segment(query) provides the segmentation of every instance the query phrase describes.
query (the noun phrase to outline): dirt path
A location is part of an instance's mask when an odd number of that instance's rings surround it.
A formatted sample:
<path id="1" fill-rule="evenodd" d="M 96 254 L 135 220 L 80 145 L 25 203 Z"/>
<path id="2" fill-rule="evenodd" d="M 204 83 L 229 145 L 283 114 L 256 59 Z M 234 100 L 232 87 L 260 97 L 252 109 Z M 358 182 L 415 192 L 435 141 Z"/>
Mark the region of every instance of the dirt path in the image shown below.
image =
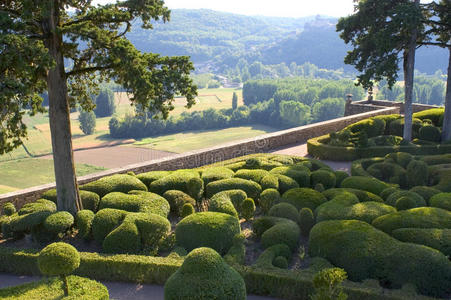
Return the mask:
<path id="1" fill-rule="evenodd" d="M 145 148 L 129 146 L 114 146 L 108 147 L 74 151 L 74 158 L 76 163 L 82 163 L 107 168 L 109 169 L 147 161 L 170 156 L 176 154 L 169 152 L 156 150 Z M 52 155 L 48 155 L 39 158 L 48 159 L 52 159 Z"/>
<path id="2" fill-rule="evenodd" d="M 163 286 L 146 284 L 141 284 L 118 282 L 109 282 L 101 281 L 108 288 L 110 299 L 121 300 L 160 300 L 164 299 L 164 291 Z M 18 285 L 38 280 L 40 279 L 40 277 L 34 276 L 19 276 L 0 273 L 0 288 Z M 250 295 L 246 298 L 249 300 L 278 300 L 275 298 L 265 297 Z"/>

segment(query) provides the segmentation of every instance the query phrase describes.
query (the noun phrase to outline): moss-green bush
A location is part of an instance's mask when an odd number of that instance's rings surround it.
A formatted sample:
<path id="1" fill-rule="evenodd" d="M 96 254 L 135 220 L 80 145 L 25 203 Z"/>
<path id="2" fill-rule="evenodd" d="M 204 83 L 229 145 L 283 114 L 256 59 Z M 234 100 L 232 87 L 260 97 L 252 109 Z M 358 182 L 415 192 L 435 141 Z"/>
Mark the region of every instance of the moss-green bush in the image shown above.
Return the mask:
<path id="1" fill-rule="evenodd" d="M 279 202 L 281 196 L 277 189 L 273 189 L 269 188 L 271 189 L 265 189 L 260 195 L 260 206 L 263 212 L 266 214 L 273 205 L 275 203 Z"/>
<path id="2" fill-rule="evenodd" d="M 38 257 L 38 265 L 40 270 L 42 274 L 50 276 L 68 275 L 78 268 L 80 264 L 80 256 L 77 250 L 72 246 L 67 243 L 60 242 L 56 243 L 53 243 L 49 245 L 42 249 Z"/>
<path id="3" fill-rule="evenodd" d="M 451 193 L 438 193 L 430 198 L 430 206 L 433 207 L 441 208 L 446 210 L 451 211 Z"/>
<path id="4" fill-rule="evenodd" d="M 68 212 L 64 211 L 60 211 L 53 214 L 52 214 L 45 219 L 43 223 L 44 228 L 49 232 L 54 233 L 52 234 L 57 235 L 60 233 L 65 233 L 74 223 L 74 217 Z"/>
<path id="5" fill-rule="evenodd" d="M 438 250 L 448 257 L 451 257 L 451 229 L 422 228 L 401 228 L 392 231 L 392 236 L 397 239 L 403 242 L 413 243 L 418 244 L 424 245 Z"/>
<path id="6" fill-rule="evenodd" d="M 270 216 L 289 219 L 297 223 L 299 222 L 299 214 L 297 208 L 291 204 L 287 203 L 280 203 L 273 206 L 269 209 L 268 214 Z"/>
<path id="7" fill-rule="evenodd" d="M 84 190 L 96 193 L 101 197 L 102 197 L 109 193 L 114 192 L 118 192 L 127 193 L 132 190 L 138 190 L 147 191 L 147 186 L 136 177 L 124 174 L 115 174 L 115 175 L 104 177 L 95 181 L 80 186 L 80 190 Z"/>
<path id="8" fill-rule="evenodd" d="M 436 127 L 432 125 L 427 125 L 422 127 L 421 127 L 419 131 L 419 139 L 436 143 L 440 143 L 441 139 L 441 133 L 440 128 Z"/>
<path id="9" fill-rule="evenodd" d="M 255 219 L 253 223 L 253 229 L 257 237 L 261 237 L 261 246 L 265 249 L 274 245 L 281 244 L 286 244 L 293 252 L 296 248 L 300 237 L 300 231 L 299 227 L 296 222 L 290 220 L 285 218 L 280 218 L 274 217 L 266 216 Z"/>
<path id="10" fill-rule="evenodd" d="M 386 201 L 387 198 L 392 194 L 396 192 L 400 191 L 400 189 L 396 187 L 391 187 L 384 189 L 381 193 L 380 195 L 383 200 Z"/>
<path id="11" fill-rule="evenodd" d="M 102 243 L 106 236 L 114 229 L 121 224 L 128 212 L 121 210 L 117 209 L 105 208 L 107 209 L 102 209 L 97 212 L 92 222 L 92 233 L 94 238 L 97 242 Z"/>
<path id="12" fill-rule="evenodd" d="M 257 267 L 258 268 L 265 269 L 277 267 L 274 263 L 275 259 L 278 257 L 284 257 L 287 261 L 291 258 L 292 254 L 291 253 L 291 249 L 285 244 L 278 244 L 270 247 L 269 247 L 263 251 L 257 259 L 253 266 Z"/>
<path id="13" fill-rule="evenodd" d="M 85 190 L 81 190 L 80 189 L 79 194 L 83 207 L 83 209 L 87 209 L 91 210 L 95 212 L 98 210 L 98 206 L 100 201 L 100 196 L 96 193 Z M 44 199 L 50 200 L 56 204 L 57 202 L 57 193 L 56 189 L 52 189 L 43 193 L 41 196 Z"/>
<path id="14" fill-rule="evenodd" d="M 246 193 L 248 197 L 255 199 L 259 199 L 258 198 L 262 190 L 260 185 L 254 181 L 238 178 L 233 178 L 229 179 L 220 180 L 213 182 L 209 183 L 206 187 L 206 192 L 207 198 L 211 198 L 213 195 L 218 193 L 222 191 L 231 190 L 235 190 L 237 189 L 242 190 Z"/>
<path id="15" fill-rule="evenodd" d="M 427 185 L 428 181 L 428 167 L 426 163 L 422 161 L 412 160 L 408 165 L 406 169 L 407 173 L 407 183 L 409 187 L 420 186 Z"/>
<path id="16" fill-rule="evenodd" d="M 92 236 L 92 223 L 95 216 L 94 212 L 90 210 L 81 210 L 77 212 L 75 219 L 75 225 L 77 229 L 78 227 L 78 235 L 82 238 L 87 240 L 91 238 Z"/>
<path id="17" fill-rule="evenodd" d="M 177 224 L 175 232 L 176 236 L 177 244 L 189 251 L 199 247 L 210 247 L 222 254 L 224 254 L 232 247 L 233 237 L 240 232 L 240 227 L 238 219 L 227 214 L 216 212 L 202 212 L 190 215 L 183 219 Z"/>
<path id="18" fill-rule="evenodd" d="M 385 161 L 388 162 L 395 163 L 399 165 L 403 168 L 405 169 L 410 162 L 413 158 L 414 157 L 410 154 L 405 152 L 393 152 L 395 153 L 390 153 L 385 156 Z"/>
<path id="19" fill-rule="evenodd" d="M 169 190 L 179 190 L 184 192 L 188 194 L 195 199 L 188 189 L 188 185 L 189 181 L 193 178 L 200 179 L 199 171 L 189 170 L 178 170 L 166 176 L 157 180 L 153 181 L 149 186 L 149 191 L 157 194 L 162 195 Z M 192 191 L 200 193 L 201 188 L 199 188 L 199 191 Z M 203 180 L 201 184 L 203 185 Z"/>
<path id="20" fill-rule="evenodd" d="M 378 229 L 390 234 L 393 230 L 401 228 L 436 228 L 451 229 L 451 212 L 439 208 L 431 207 L 421 207 L 388 214 L 377 218 L 371 224 Z"/>
<path id="21" fill-rule="evenodd" d="M 398 288 L 407 283 L 414 284 L 421 293 L 434 296 L 445 296 L 450 292 L 451 268 L 451 262 L 441 253 L 428 247 L 400 242 L 381 231 L 377 230 L 367 223 L 355 220 L 344 220 L 340 221 L 325 221 L 316 224 L 310 232 L 309 247 L 309 255 L 318 256 L 328 259 L 334 265 L 345 269 L 350 279 L 354 281 L 360 281 L 370 278 L 376 279 L 393 288 Z"/>
<path id="22" fill-rule="evenodd" d="M 148 192 L 137 192 L 137 194 L 126 194 L 119 192 L 114 192 L 106 195 L 101 199 L 99 206 L 99 210 L 109 208 L 124 210 L 130 212 L 143 212 L 154 213 L 166 217 L 168 216 L 170 210 L 170 206 L 168 202 L 165 198 L 156 194 Z"/>
<path id="23" fill-rule="evenodd" d="M 270 189 L 274 189 L 279 190 L 279 179 L 275 176 L 271 174 L 270 174 L 266 176 L 261 180 L 261 183 L 260 183 L 263 190 Z"/>
<path id="24" fill-rule="evenodd" d="M 323 185 L 324 184 L 318 183 L 316 185 L 315 183 L 314 190 L 315 190 L 322 193 L 323 191 L 324 193 L 325 189 Z"/>
<path id="25" fill-rule="evenodd" d="M 169 203 L 171 212 L 177 216 L 181 216 L 181 211 L 184 204 L 189 203 L 193 206 L 196 205 L 196 200 L 187 194 L 181 191 L 177 190 L 167 190 L 163 195 L 163 196 L 168 202 Z"/>
<path id="26" fill-rule="evenodd" d="M 238 210 L 241 206 L 242 202 L 248 197 L 245 192 L 241 190 L 226 190 L 228 191 L 223 191 L 213 195 L 209 201 L 209 211 L 225 213 L 238 218 L 239 214 L 238 215 Z M 234 198 L 234 201 L 231 199 Z"/>
<path id="27" fill-rule="evenodd" d="M 403 136 L 404 120 L 404 118 L 393 121 L 393 122 L 390 123 L 389 132 L 392 135 L 399 136 Z M 413 118 L 412 121 L 412 134 L 413 138 L 417 138 L 419 134 L 419 129 L 423 126 L 423 122 L 419 119 L 417 118 Z"/>
<path id="28" fill-rule="evenodd" d="M 209 248 L 198 248 L 188 254 L 179 270 L 178 270 L 166 281 L 164 289 L 164 300 L 177 300 L 181 299 L 192 300 L 205 300 L 209 299 L 234 300 L 246 300 L 246 285 L 240 274 L 227 264 L 218 253 Z"/>
<path id="29" fill-rule="evenodd" d="M 369 138 L 377 136 L 383 135 L 385 130 L 385 121 L 379 118 L 370 118 L 368 119 L 362 120 L 353 124 L 350 125 L 345 128 L 349 130 L 353 133 L 365 132 L 366 134 Z"/>
<path id="30" fill-rule="evenodd" d="M 302 235 L 307 236 L 308 236 L 312 227 L 314 226 L 315 222 L 315 218 L 313 213 L 311 209 L 309 208 L 302 208 L 299 213 L 299 222 L 300 228 Z"/>
<path id="31" fill-rule="evenodd" d="M 351 176 L 345 179 L 344 179 L 341 185 L 341 187 L 346 188 L 351 188 L 363 190 L 368 191 L 374 194 L 379 195 L 385 189 L 389 187 L 389 185 L 375 178 L 372 178 L 360 176 Z"/>
<path id="32" fill-rule="evenodd" d="M 165 177 L 171 174 L 173 172 L 169 171 L 149 171 L 151 172 L 142 173 L 137 175 L 136 177 L 141 181 L 149 188 L 152 182 Z"/>
<path id="33" fill-rule="evenodd" d="M 396 211 L 397 210 L 388 205 L 378 202 L 369 201 L 360 203 L 357 197 L 351 193 L 341 193 L 329 201 L 319 206 L 316 210 L 316 221 L 319 222 L 327 220 L 360 220 L 371 224 L 373 220 L 380 216 L 388 214 Z"/>
<path id="34" fill-rule="evenodd" d="M 278 174 L 283 175 L 289 177 L 293 179 L 298 183 L 299 187 L 310 187 L 310 170 L 306 167 L 302 165 L 292 165 L 294 166 L 289 166 L 277 167 L 271 170 L 270 173 L 273 174 Z"/>
<path id="35" fill-rule="evenodd" d="M 371 165 L 366 171 L 372 176 L 380 180 L 394 184 L 397 184 L 404 188 L 407 187 L 406 170 L 397 164 L 388 162 L 384 161 L 386 162 L 376 163 Z"/>
<path id="36" fill-rule="evenodd" d="M 416 201 L 414 199 L 404 196 L 397 199 L 395 205 L 394 205 L 398 211 L 405 210 L 417 207 Z"/>
<path id="37" fill-rule="evenodd" d="M 336 179 L 336 187 L 340 187 L 342 182 L 345 178 L 349 177 L 349 174 L 347 172 L 338 170 L 334 172 Z"/>
<path id="38" fill-rule="evenodd" d="M 398 136 L 390 135 L 380 135 L 382 136 L 373 137 L 368 139 L 366 146 L 368 147 L 383 146 L 397 146 L 401 145 L 404 141 L 402 137 Z"/>
<path id="39" fill-rule="evenodd" d="M 441 193 L 441 191 L 431 187 L 425 186 L 415 186 L 408 191 L 413 192 L 423 197 L 424 200 L 428 203 L 430 203 L 430 198 L 435 195 L 439 193 Z"/>
<path id="40" fill-rule="evenodd" d="M 24 215 L 41 211 L 47 211 L 52 212 L 56 211 L 56 204 L 53 202 L 48 200 L 42 199 L 38 199 L 37 201 L 30 203 L 25 204 L 18 212 L 18 215 L 22 216 L 23 215 Z"/>
<path id="41" fill-rule="evenodd" d="M 184 218 L 190 215 L 195 213 L 195 210 L 193 205 L 189 203 L 185 203 L 182 208 L 180 213 L 180 217 L 183 218 Z"/>
<path id="42" fill-rule="evenodd" d="M 243 202 L 241 206 L 241 214 L 243 218 L 247 221 L 254 217 L 254 215 L 256 208 L 254 201 L 252 198 L 246 198 Z"/>
<path id="43" fill-rule="evenodd" d="M 433 108 L 435 109 L 430 109 L 418 112 L 413 114 L 413 118 L 417 118 L 421 120 L 423 120 L 428 119 L 432 121 L 435 126 L 442 126 L 442 121 L 443 121 L 442 117 L 444 114 L 444 109 L 442 108 Z"/>
<path id="44" fill-rule="evenodd" d="M 135 223 L 127 219 L 127 216 L 122 223 L 108 234 L 105 238 L 102 244 L 103 251 L 107 253 L 136 253 L 142 248 L 141 240 L 138 228 Z"/>
<path id="45" fill-rule="evenodd" d="M 5 203 L 4 203 L 2 207 L 2 214 L 6 216 L 10 216 L 16 213 L 16 209 L 13 203 L 9 202 Z"/>
<path id="46" fill-rule="evenodd" d="M 409 198 L 413 200 L 416 206 L 414 207 L 419 207 L 426 206 L 426 201 L 418 194 L 413 192 L 402 190 L 398 190 L 400 191 L 395 192 L 388 196 L 385 202 L 387 204 L 392 206 L 396 206 L 396 201 L 402 197 L 406 197 Z"/>
<path id="47" fill-rule="evenodd" d="M 255 182 L 260 183 L 263 178 L 267 175 L 269 174 L 269 172 L 265 170 L 257 169 L 241 169 L 236 172 L 234 176 L 237 178 L 245 179 L 254 181 Z"/>
<path id="48" fill-rule="evenodd" d="M 299 210 L 305 207 L 307 207 L 313 210 L 320 205 L 325 202 L 326 202 L 326 198 L 319 192 L 309 188 L 294 188 L 296 189 L 291 189 L 284 193 L 281 198 L 280 201 L 292 204 Z"/>
<path id="49" fill-rule="evenodd" d="M 211 182 L 219 180 L 231 178 L 233 177 L 235 173 L 231 169 L 224 167 L 211 167 L 213 168 L 208 168 L 203 170 L 202 172 L 202 176 L 201 177 L 204 182 L 204 186 Z"/>
<path id="50" fill-rule="evenodd" d="M 316 184 L 322 184 L 326 190 L 332 188 L 336 187 L 336 178 L 334 173 L 329 171 L 323 170 L 318 170 L 311 173 L 311 186 L 316 186 Z"/>
<path id="51" fill-rule="evenodd" d="M 329 200 L 333 199 L 336 196 L 342 193 L 346 193 L 346 192 L 354 194 L 358 199 L 361 202 L 366 202 L 370 201 L 377 202 L 384 202 L 382 198 L 379 196 L 367 191 L 349 188 L 332 188 L 321 193 Z"/>
<path id="52" fill-rule="evenodd" d="M 288 267 L 288 261 L 286 257 L 282 256 L 277 256 L 273 261 L 273 265 L 278 268 L 283 269 L 287 269 Z"/>
<path id="53" fill-rule="evenodd" d="M 295 180 L 290 177 L 284 175 L 278 174 L 270 174 L 273 176 L 277 178 L 278 180 L 278 184 L 279 188 L 278 189 L 281 194 L 282 194 L 287 191 L 294 188 L 298 188 L 300 186 L 299 185 Z"/>

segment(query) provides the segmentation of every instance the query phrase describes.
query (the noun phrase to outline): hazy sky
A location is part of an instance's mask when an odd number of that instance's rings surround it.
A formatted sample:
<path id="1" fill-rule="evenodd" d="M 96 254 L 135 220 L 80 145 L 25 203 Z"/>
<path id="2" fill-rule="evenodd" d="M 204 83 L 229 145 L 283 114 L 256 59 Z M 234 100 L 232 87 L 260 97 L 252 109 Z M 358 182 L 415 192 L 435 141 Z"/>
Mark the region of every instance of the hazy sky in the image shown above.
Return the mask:
<path id="1" fill-rule="evenodd" d="M 279 17 L 299 17 L 315 15 L 319 14 L 338 17 L 347 15 L 353 12 L 353 0 L 279 0 L 275 1 L 263 0 L 165 0 L 166 6 L 172 9 L 179 8 L 188 8 L 195 9 L 204 8 L 241 14 L 250 15 L 281 16 Z M 97 0 L 96 3 L 101 3 L 112 2 L 112 0 Z"/>

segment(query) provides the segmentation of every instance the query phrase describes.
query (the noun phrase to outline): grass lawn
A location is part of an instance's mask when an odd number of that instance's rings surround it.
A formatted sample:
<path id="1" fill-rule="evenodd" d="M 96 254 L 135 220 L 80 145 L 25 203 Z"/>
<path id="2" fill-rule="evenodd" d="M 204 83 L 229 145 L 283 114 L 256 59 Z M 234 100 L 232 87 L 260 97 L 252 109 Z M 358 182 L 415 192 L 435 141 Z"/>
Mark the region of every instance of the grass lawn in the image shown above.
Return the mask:
<path id="1" fill-rule="evenodd" d="M 44 184 L 50 183 L 55 181 L 54 174 L 53 161 L 45 159 L 32 159 L 23 159 L 5 162 L 0 162 L 0 192 L 5 193 L 11 191 L 6 189 L 21 189 Z M 85 164 L 77 164 L 76 167 L 77 175 L 80 176 L 89 174 L 105 170 L 104 168 Z M 4 186 L 6 190 L 2 190 Z"/>
<path id="2" fill-rule="evenodd" d="M 235 127 L 218 130 L 191 131 L 152 138 L 145 138 L 133 144 L 135 146 L 146 147 L 154 149 L 180 153 L 210 147 L 228 142 L 252 137 L 276 131 L 274 128 L 262 125 L 257 125 L 253 126 L 249 126 Z"/>

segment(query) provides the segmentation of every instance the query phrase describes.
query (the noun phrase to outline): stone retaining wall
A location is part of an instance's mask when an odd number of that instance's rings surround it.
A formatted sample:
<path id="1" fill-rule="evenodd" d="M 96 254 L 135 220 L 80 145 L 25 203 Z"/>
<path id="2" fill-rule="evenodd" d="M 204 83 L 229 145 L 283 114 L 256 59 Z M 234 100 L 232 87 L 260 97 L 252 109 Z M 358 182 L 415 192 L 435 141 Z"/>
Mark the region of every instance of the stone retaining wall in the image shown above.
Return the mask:
<path id="1" fill-rule="evenodd" d="M 369 103 L 366 99 L 361 101 L 355 101 L 350 103 L 346 103 L 345 110 L 345 116 L 348 116 L 363 113 L 365 112 L 378 110 L 385 107 L 395 107 L 399 110 L 396 113 L 404 114 L 404 102 L 398 102 L 383 100 L 373 100 Z M 412 105 L 413 113 L 433 108 L 438 108 L 439 106 L 421 104 L 413 103 Z"/>
<path id="2" fill-rule="evenodd" d="M 267 134 L 252 138 L 223 144 L 213 147 L 172 156 L 165 158 L 144 162 L 119 168 L 112 169 L 95 174 L 79 177 L 79 184 L 90 182 L 105 176 L 132 171 L 137 174 L 154 170 L 173 170 L 183 168 L 193 168 L 249 154 L 267 152 L 271 150 L 294 144 L 306 143 L 308 139 L 326 134 L 343 128 L 350 124 L 373 116 L 385 114 L 391 114 L 399 112 L 399 107 L 384 107 L 377 110 L 308 125 L 290 129 Z M 25 204 L 34 201 L 39 198 L 42 193 L 56 186 L 52 183 L 23 190 L 0 195 L 0 204 L 7 202 L 13 202 L 18 209 Z"/>

